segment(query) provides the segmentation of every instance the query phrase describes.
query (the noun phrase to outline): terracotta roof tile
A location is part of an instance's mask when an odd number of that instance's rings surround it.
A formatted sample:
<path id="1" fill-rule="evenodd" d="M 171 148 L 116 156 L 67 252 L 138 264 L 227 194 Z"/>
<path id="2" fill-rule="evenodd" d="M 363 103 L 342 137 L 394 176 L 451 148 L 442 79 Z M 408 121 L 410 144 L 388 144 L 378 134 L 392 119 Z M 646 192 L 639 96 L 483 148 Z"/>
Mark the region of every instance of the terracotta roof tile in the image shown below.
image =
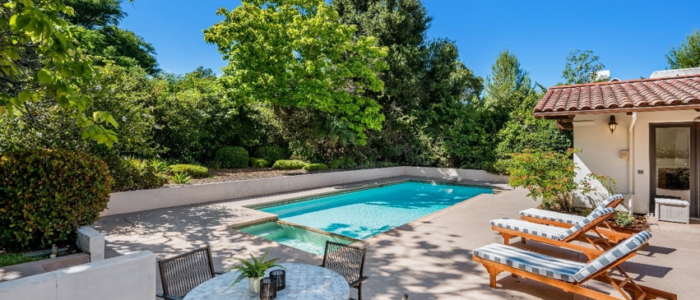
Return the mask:
<path id="1" fill-rule="evenodd" d="M 692 109 L 686 105 L 693 105 L 693 109 L 700 104 L 700 74 L 696 75 L 611 82 L 553 87 L 552 86 L 535 107 L 535 115 L 546 116 L 550 114 L 557 115 L 568 112 L 575 114 L 581 111 L 599 112 L 618 111 L 634 111 L 641 108 L 652 111 L 654 107 L 659 107 L 659 110 L 672 108 L 676 109 Z"/>

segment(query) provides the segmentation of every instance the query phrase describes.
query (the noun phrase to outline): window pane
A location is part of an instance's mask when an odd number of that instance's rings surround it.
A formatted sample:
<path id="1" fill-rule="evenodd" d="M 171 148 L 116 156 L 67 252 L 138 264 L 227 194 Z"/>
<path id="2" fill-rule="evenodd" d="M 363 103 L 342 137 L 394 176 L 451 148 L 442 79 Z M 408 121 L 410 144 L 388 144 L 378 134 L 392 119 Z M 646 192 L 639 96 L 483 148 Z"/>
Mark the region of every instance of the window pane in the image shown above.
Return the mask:
<path id="1" fill-rule="evenodd" d="M 690 159 L 691 131 L 689 127 L 670 127 L 668 128 L 656 128 L 655 136 L 656 140 L 655 151 L 656 171 L 656 196 L 662 198 L 672 198 L 690 201 Z"/>

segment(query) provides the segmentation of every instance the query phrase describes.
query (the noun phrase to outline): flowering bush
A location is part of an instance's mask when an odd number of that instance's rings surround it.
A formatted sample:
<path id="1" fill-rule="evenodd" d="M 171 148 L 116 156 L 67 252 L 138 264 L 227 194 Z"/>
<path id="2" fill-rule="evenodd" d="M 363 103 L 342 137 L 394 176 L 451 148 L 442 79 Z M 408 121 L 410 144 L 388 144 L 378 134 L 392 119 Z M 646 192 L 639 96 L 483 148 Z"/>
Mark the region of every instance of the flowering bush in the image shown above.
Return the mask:
<path id="1" fill-rule="evenodd" d="M 578 183 L 574 182 L 576 166 L 571 158 L 578 150 L 572 149 L 568 149 L 566 153 L 548 152 L 534 151 L 527 149 L 521 153 L 511 154 L 512 158 L 511 163 L 508 169 L 510 175 L 509 184 L 514 187 L 523 187 L 529 191 L 528 196 L 536 200 L 541 197 L 544 209 L 549 209 L 557 205 L 561 206 L 562 209 L 569 211 L 573 208 L 572 201 L 572 192 L 578 188 Z"/>

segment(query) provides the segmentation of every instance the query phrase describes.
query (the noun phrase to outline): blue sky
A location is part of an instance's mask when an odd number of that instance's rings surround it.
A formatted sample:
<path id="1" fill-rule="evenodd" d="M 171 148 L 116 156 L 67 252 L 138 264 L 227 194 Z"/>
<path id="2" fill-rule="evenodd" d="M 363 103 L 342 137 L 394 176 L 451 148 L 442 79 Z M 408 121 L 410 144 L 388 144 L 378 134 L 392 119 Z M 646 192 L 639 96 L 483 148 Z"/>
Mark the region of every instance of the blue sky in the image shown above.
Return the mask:
<path id="1" fill-rule="evenodd" d="M 656 1 L 642 0 L 592 1 L 485 1 L 457 0 L 422 0 L 433 19 L 428 38 L 447 38 L 455 41 L 459 47 L 461 60 L 478 75 L 484 77 L 490 74 L 491 66 L 500 52 L 507 48 L 518 56 L 524 69 L 528 70 L 534 80 L 546 86 L 552 86 L 561 81 L 561 74 L 567 54 L 574 49 L 592 49 L 615 77 L 621 79 L 637 79 L 641 76 L 648 77 L 653 71 L 666 69 L 666 54 L 672 46 L 677 46 L 693 28 L 700 28 L 700 1 Z M 214 14 L 219 7 L 234 8 L 240 4 L 239 0 L 211 0 L 197 1 L 173 0 L 138 0 L 122 4 L 129 16 L 120 23 L 122 27 L 133 31 L 155 46 L 160 67 L 167 72 L 186 73 L 200 66 L 211 68 L 220 74 L 220 68 L 226 65 L 215 47 L 204 42 L 202 30 L 208 28 L 220 19 Z"/>

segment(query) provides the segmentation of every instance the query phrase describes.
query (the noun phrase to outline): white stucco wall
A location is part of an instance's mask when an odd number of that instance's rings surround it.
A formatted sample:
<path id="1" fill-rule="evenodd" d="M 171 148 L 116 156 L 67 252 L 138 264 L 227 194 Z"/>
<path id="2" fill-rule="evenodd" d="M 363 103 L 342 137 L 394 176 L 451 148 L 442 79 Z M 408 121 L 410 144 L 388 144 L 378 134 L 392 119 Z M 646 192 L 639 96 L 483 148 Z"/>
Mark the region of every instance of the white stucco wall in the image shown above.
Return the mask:
<path id="1" fill-rule="evenodd" d="M 138 300 L 153 300 L 156 292 L 156 264 L 155 255 L 148 250 L 77 266 L 0 283 L 0 299 L 25 300 L 50 299 L 55 300 L 90 300 L 94 299 L 111 300 L 123 299 Z"/>
<path id="2" fill-rule="evenodd" d="M 303 190 L 365 181 L 402 176 L 414 176 L 440 179 L 446 176 L 460 176 L 465 180 L 499 183 L 507 183 L 509 177 L 491 174 L 481 170 L 469 170 L 445 168 L 405 167 L 385 168 L 326 173 L 321 173 L 274 178 L 249 180 L 154 189 L 112 193 L 107 210 L 102 212 L 102 216 L 121 214 L 171 207 L 196 204 L 240 198 L 259 196 Z"/>
<path id="3" fill-rule="evenodd" d="M 618 192 L 627 194 L 628 203 L 632 198 L 632 211 L 636 213 L 649 213 L 648 207 L 650 196 L 650 156 L 649 152 L 650 124 L 659 123 L 690 122 L 699 114 L 693 110 L 686 111 L 644 112 L 637 113 L 637 119 L 634 127 L 632 148 L 629 144 L 629 126 L 633 116 L 622 113 L 615 115 L 618 126 L 615 132 L 611 134 L 607 125 L 611 114 L 577 115 L 574 120 L 574 147 L 583 151 L 575 156 L 575 160 L 580 169 L 577 175 L 577 180 L 582 179 L 587 173 L 594 172 L 610 176 L 618 181 Z M 627 160 L 620 159 L 620 150 L 631 150 L 631 158 Z M 628 184 L 632 181 L 633 187 Z M 638 174 L 639 170 L 643 174 Z"/>

